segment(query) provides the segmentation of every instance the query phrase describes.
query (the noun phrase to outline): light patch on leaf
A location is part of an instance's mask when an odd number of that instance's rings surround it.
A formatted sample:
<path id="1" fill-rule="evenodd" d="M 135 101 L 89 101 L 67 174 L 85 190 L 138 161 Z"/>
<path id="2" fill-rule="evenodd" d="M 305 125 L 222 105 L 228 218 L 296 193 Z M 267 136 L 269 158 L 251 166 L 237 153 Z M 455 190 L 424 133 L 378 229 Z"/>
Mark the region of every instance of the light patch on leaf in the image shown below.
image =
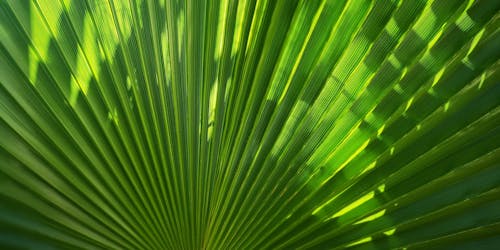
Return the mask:
<path id="1" fill-rule="evenodd" d="M 216 46 L 214 55 L 214 59 L 218 62 L 220 58 L 224 47 L 224 40 L 226 25 L 226 21 L 228 2 L 227 0 L 223 1 L 222 1 L 219 13 L 219 19 L 217 27 L 216 40 Z"/>
<path id="2" fill-rule="evenodd" d="M 185 16 L 184 11 L 181 11 L 178 16 L 177 21 L 177 35 L 178 49 L 178 53 L 179 57 L 178 60 L 182 60 L 183 49 L 183 45 L 185 29 Z"/>
<path id="3" fill-rule="evenodd" d="M 394 228 L 390 230 L 384 232 L 385 235 L 390 236 L 394 234 L 396 230 L 396 228 Z"/>
<path id="4" fill-rule="evenodd" d="M 207 136 L 207 140 L 209 140 L 212 138 L 213 128 L 213 124 L 215 120 L 215 113 L 217 97 L 218 81 L 217 79 L 212 88 L 210 92 L 210 96 L 209 105 L 210 105 L 209 110 L 208 127 Z"/>
<path id="5" fill-rule="evenodd" d="M 357 207 L 370 199 L 372 199 L 374 196 L 375 192 L 373 191 L 372 191 L 367 194 L 363 196 L 357 200 L 353 202 L 349 205 L 345 207 L 330 217 L 331 219 L 342 216 L 343 215 Z M 314 214 L 318 212 L 319 211 L 316 211 L 312 213 Z"/>
<path id="6" fill-rule="evenodd" d="M 37 53 L 29 52 L 29 60 L 30 64 L 29 69 L 29 78 L 31 83 L 36 83 L 36 79 L 38 72 L 38 65 L 44 62 L 40 62 L 40 60 L 44 61 L 44 60 L 48 59 L 48 53 L 50 42 L 53 38 L 45 25 L 41 16 L 39 12 L 35 9 L 35 5 L 32 3 L 30 14 L 31 26 L 31 37 L 33 45 L 35 48 Z M 55 15 L 60 16 L 61 9 L 54 8 Z M 54 30 L 54 35 L 57 36 L 58 30 Z"/>
<path id="7" fill-rule="evenodd" d="M 386 209 L 382 210 L 361 220 L 360 220 L 353 224 L 355 225 L 363 223 L 370 221 L 372 221 L 383 216 L 384 215 L 386 210 L 384 210 Z"/>
<path id="8" fill-rule="evenodd" d="M 482 37 L 483 37 L 485 29 L 484 27 L 476 36 L 474 36 L 470 45 L 470 47 L 467 53 L 468 56 L 476 47 Z"/>
<path id="9" fill-rule="evenodd" d="M 372 241 L 372 237 L 370 236 L 354 242 L 347 245 L 345 246 L 348 247 L 349 247 L 357 245 L 364 243 L 366 243 Z"/>

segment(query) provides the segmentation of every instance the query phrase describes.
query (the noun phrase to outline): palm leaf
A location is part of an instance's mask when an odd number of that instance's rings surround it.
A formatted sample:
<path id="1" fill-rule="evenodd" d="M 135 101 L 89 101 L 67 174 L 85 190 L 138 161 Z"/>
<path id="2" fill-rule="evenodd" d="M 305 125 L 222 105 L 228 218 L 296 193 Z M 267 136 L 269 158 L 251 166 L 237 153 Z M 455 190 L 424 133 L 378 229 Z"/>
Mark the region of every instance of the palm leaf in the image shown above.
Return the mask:
<path id="1" fill-rule="evenodd" d="M 127 249 L 385 249 L 400 248 L 493 249 L 500 244 L 500 43 L 500 1 L 328 0 L 189 1 L 116 0 L 1 0 L 0 5 L 0 248 Z"/>

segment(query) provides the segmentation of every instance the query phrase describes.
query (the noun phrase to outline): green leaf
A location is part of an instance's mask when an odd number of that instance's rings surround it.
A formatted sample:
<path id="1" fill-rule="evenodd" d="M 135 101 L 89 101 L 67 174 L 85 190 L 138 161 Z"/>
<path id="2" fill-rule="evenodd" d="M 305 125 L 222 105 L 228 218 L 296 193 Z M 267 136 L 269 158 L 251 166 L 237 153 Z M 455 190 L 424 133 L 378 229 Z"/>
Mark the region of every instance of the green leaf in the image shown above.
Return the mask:
<path id="1" fill-rule="evenodd" d="M 136 0 L 1 0 L 0 5 L 0 248 L 44 249 L 391 249 L 395 248 L 494 249 L 500 244 L 500 47 L 500 2 L 487 0 L 453 1 L 397 0 L 216 0 L 212 1 Z"/>

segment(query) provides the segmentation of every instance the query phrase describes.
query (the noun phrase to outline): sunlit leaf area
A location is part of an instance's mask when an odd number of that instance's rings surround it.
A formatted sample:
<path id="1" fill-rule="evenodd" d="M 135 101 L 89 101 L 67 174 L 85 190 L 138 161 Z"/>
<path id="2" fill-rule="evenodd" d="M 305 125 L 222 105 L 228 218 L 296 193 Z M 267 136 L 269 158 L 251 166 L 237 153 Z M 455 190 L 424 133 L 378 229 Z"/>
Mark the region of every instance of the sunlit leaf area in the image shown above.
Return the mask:
<path id="1" fill-rule="evenodd" d="M 176 250 L 315 249 L 500 249 L 500 0 L 53 0 L 0 0 L 0 249 L 172 249 Z"/>

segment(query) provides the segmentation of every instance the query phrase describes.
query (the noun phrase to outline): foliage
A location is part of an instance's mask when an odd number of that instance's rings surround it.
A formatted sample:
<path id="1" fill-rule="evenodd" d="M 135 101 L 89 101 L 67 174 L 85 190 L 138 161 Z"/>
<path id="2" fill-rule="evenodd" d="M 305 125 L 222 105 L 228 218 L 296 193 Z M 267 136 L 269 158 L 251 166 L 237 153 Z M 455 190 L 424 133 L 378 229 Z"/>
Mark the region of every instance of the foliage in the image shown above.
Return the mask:
<path id="1" fill-rule="evenodd" d="M 417 248 L 486 249 L 500 246 L 500 1 L 490 0 L 238 0 L 0 0 L 0 248 L 133 249 L 328 249 L 349 247 L 363 249 Z"/>

